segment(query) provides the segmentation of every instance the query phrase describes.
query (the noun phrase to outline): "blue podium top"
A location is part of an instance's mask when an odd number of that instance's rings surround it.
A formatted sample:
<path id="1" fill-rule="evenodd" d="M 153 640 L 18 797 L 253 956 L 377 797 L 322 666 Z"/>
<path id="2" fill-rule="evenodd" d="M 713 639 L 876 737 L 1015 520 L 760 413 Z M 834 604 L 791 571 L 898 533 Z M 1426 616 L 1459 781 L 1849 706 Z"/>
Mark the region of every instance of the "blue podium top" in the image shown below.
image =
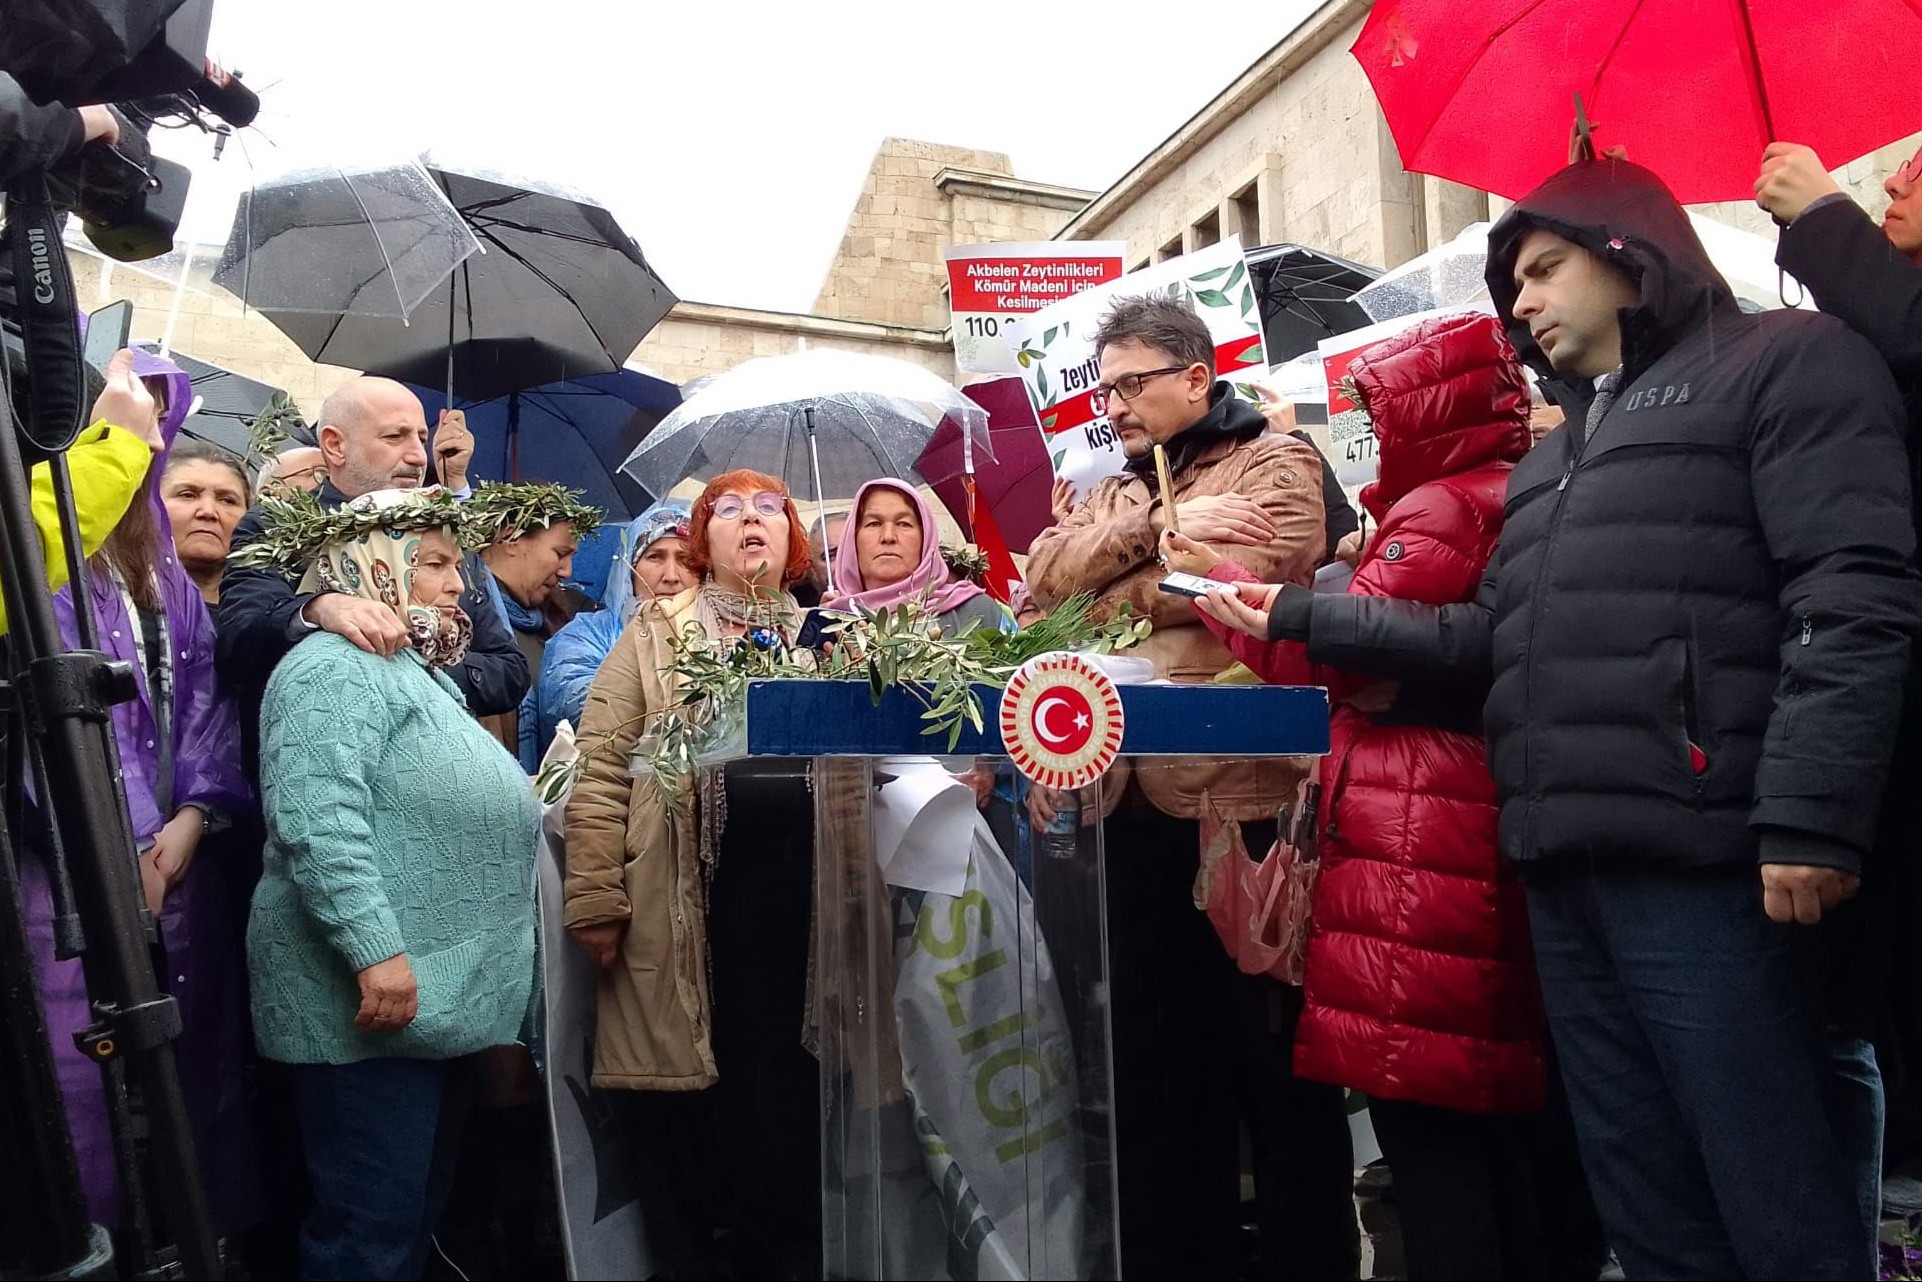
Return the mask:
<path id="1" fill-rule="evenodd" d="M 1317 755 L 1328 752 L 1330 707 L 1325 689 L 1311 686 L 1228 686 L 1198 685 L 1119 685 L 1125 720 L 1123 753 L 1231 757 Z M 749 682 L 746 721 L 747 751 L 756 756 L 882 756 L 949 752 L 945 738 L 924 734 L 923 705 L 907 692 L 888 689 L 877 706 L 865 681 L 767 678 Z M 954 754 L 1004 755 L 999 729 L 1000 688 L 976 686 L 984 711 L 984 731 L 965 726 Z"/>

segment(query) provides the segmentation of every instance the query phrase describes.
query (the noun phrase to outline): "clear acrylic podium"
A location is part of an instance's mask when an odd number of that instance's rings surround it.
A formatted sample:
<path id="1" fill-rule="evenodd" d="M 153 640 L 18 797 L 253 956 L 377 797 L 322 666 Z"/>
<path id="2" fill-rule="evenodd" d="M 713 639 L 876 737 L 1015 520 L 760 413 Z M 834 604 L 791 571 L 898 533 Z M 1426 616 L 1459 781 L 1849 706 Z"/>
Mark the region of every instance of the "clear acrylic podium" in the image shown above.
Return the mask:
<path id="1" fill-rule="evenodd" d="M 1118 1247 L 1101 828 L 1105 792 L 1125 786 L 1132 756 L 1261 758 L 1325 753 L 1329 710 L 1324 690 L 1308 687 L 1123 685 L 1124 755 L 1098 782 L 1074 795 L 1053 794 L 1058 818 L 1036 828 L 996 726 L 1000 690 L 980 687 L 986 732 L 966 731 L 951 755 L 930 755 L 947 744 L 923 733 L 922 706 L 910 693 L 889 690 L 876 705 L 865 682 L 770 680 L 749 685 L 745 743 L 749 756 L 811 759 L 816 831 L 815 942 L 808 1007 L 808 1040 L 821 1065 L 823 1271 L 828 1278 L 1103 1279 L 1123 1276 Z"/>

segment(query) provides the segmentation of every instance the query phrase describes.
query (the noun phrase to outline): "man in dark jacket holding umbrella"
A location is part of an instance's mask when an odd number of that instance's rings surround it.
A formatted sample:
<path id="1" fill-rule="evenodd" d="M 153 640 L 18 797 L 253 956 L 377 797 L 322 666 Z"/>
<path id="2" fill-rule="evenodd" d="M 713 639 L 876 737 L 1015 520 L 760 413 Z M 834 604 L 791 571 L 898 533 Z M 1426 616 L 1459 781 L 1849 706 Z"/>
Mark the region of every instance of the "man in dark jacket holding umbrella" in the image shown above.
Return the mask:
<path id="1" fill-rule="evenodd" d="M 1270 635 L 1308 640 L 1312 660 L 1391 675 L 1448 674 L 1492 679 L 1485 715 L 1492 769 L 1503 793 L 1502 848 L 1525 876 L 1544 998 L 1598 1208 L 1630 1277 L 1872 1277 L 1875 1258 L 1858 1182 L 1867 1160 L 1858 1119 L 1832 1109 L 1827 1013 L 1820 1000 L 1824 920 L 1853 890 L 1874 834 L 1919 602 L 1900 398 L 1873 349 L 1832 319 L 1797 311 L 1744 316 L 1661 180 L 1632 163 L 1602 159 L 1564 169 L 1519 203 L 1491 232 L 1487 282 L 1520 353 L 1552 382 L 1569 418 L 1514 469 L 1501 548 L 1476 602 L 1437 609 L 1387 601 L 1323 627 L 1313 597 L 1285 589 L 1272 604 Z"/>
<path id="2" fill-rule="evenodd" d="M 1776 261 L 1808 290 L 1818 306 L 1872 342 L 1890 367 L 1907 403 L 1912 461 L 1922 459 L 1922 329 L 1915 321 L 1922 313 L 1922 152 L 1889 175 L 1882 185 L 1890 200 L 1879 227 L 1836 183 L 1812 149 L 1779 141 L 1766 150 L 1756 185 L 1757 202 L 1782 225 Z M 1897 787 L 1885 799 L 1876 850 L 1865 875 L 1875 898 L 1865 915 L 1851 987 L 1853 1022 L 1872 1039 L 1890 1082 L 1886 1159 L 1891 1170 L 1908 1178 L 1892 1179 L 1883 1197 L 1891 1213 L 1920 1210 L 1915 1172 L 1922 1159 L 1922 1096 L 1915 1076 L 1922 1059 L 1922 985 L 1908 961 L 1911 924 L 1922 905 L 1922 869 L 1910 855 L 1922 841 L 1922 807 L 1913 788 Z M 1922 669 L 1912 664 L 1891 778 L 1908 781 L 1922 775 Z"/>
<path id="3" fill-rule="evenodd" d="M 393 613 L 339 594 L 302 595 L 291 581 L 272 570 L 228 564 L 215 619 L 217 629 L 216 668 L 241 697 L 249 767 L 257 761 L 260 701 L 272 670 L 293 645 L 314 631 L 332 631 L 371 653 L 394 654 L 408 642 Z M 427 431 L 421 403 L 405 386 L 388 379 L 362 376 L 343 385 L 323 404 L 317 434 L 327 477 L 315 496 L 329 510 L 375 489 L 419 487 L 426 477 Z M 480 717 L 516 710 L 531 681 L 526 660 L 499 617 L 486 590 L 488 570 L 471 552 L 462 567 L 467 584 L 460 606 L 473 623 L 473 640 L 467 658 L 447 671 L 466 697 L 469 712 Z M 464 487 L 467 457 L 443 454 L 436 440 L 436 454 L 443 481 L 455 491 Z M 234 531 L 233 548 L 245 546 L 263 527 L 258 508 L 244 515 Z M 443 436 L 464 438 L 469 456 L 473 443 L 462 427 L 451 433 L 443 426 Z"/>

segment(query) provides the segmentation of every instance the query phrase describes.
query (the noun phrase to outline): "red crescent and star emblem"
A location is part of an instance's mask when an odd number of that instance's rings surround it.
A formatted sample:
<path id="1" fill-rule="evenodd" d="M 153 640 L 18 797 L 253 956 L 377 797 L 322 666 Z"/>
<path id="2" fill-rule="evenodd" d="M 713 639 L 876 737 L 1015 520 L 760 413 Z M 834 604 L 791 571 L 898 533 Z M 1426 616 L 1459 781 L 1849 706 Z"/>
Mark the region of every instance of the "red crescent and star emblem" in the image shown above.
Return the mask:
<path id="1" fill-rule="evenodd" d="M 1052 789 L 1080 788 L 1094 782 L 1112 765 L 1120 749 L 1124 728 L 1123 707 L 1112 679 L 1084 656 L 1062 652 L 1039 656 L 1020 667 L 1009 682 L 1000 705 L 1000 722 L 1004 749 L 1021 773 L 1036 783 Z"/>

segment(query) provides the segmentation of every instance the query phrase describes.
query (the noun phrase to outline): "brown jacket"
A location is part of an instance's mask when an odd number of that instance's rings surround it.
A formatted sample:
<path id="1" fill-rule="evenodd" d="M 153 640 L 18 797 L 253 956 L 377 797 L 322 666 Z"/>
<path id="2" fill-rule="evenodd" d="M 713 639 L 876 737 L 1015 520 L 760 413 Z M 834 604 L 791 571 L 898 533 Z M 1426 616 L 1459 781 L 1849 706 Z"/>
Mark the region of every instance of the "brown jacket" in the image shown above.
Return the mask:
<path id="1" fill-rule="evenodd" d="M 704 887 L 692 815 L 673 813 L 649 782 L 629 776 L 629 757 L 641 732 L 674 696 L 664 675 L 673 658 L 669 642 L 693 617 L 696 588 L 666 600 L 645 602 L 636 612 L 599 671 L 586 699 L 578 739 L 590 761 L 575 785 L 566 809 L 565 921 L 568 927 L 626 922 L 619 960 L 600 980 L 592 1085 L 600 1087 L 655 1090 L 694 1090 L 712 1086 L 718 1079 L 711 1041 Z"/>
<path id="2" fill-rule="evenodd" d="M 570 797 L 566 812 L 565 922 L 568 927 L 627 922 L 618 963 L 600 979 L 592 1085 L 647 1090 L 701 1090 L 719 1080 L 712 1047 L 704 887 L 694 816 L 671 811 L 648 782 L 629 776 L 629 757 L 640 734 L 675 695 L 663 675 L 673 658 L 669 640 L 694 619 L 695 590 L 640 606 L 590 686 L 577 739 L 589 760 Z M 852 761 L 816 761 L 817 855 L 824 870 L 815 898 L 808 1009 L 795 1012 L 797 1034 L 823 1061 L 849 1073 L 864 1108 L 901 1099 L 901 1075 L 892 1009 L 892 910 L 872 862 L 866 775 Z"/>
<path id="3" fill-rule="evenodd" d="M 1076 593 L 1095 592 L 1098 606 L 1110 610 L 1124 602 L 1153 622 L 1153 633 L 1135 652 L 1154 661 L 1157 676 L 1180 682 L 1206 682 L 1236 661 L 1202 623 L 1190 600 L 1157 590 L 1166 572 L 1157 559 L 1161 500 L 1143 479 L 1127 473 L 1101 481 L 1063 522 L 1038 534 L 1031 547 L 1027 578 L 1038 602 L 1049 609 Z M 1323 556 L 1325 540 L 1320 458 L 1311 445 L 1286 435 L 1265 435 L 1243 440 L 1223 439 L 1208 447 L 1172 478 L 1175 502 L 1233 492 L 1258 501 L 1278 527 L 1274 539 L 1264 546 L 1216 545 L 1223 557 L 1233 557 L 1266 582 L 1310 584 Z M 1134 762 L 1143 794 L 1159 809 L 1171 815 L 1199 818 L 1201 793 L 1206 790 L 1226 818 L 1246 821 L 1271 817 L 1306 769 L 1298 760 L 1235 763 L 1217 759 L 1140 758 Z"/>

